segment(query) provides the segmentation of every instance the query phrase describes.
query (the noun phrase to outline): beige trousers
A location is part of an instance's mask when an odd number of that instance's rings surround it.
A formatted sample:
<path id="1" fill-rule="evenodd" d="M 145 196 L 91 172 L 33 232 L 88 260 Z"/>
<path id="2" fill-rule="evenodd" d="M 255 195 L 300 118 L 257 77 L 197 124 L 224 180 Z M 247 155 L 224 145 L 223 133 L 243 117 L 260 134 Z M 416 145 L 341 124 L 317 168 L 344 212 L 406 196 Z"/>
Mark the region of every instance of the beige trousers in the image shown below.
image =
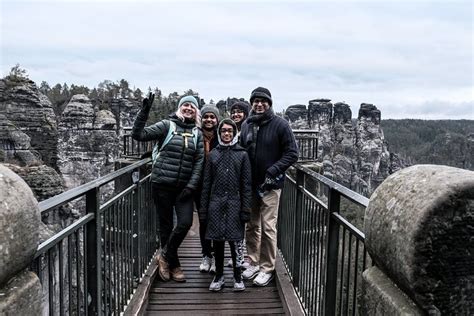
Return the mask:
<path id="1" fill-rule="evenodd" d="M 246 243 L 248 255 L 254 265 L 260 265 L 260 270 L 267 273 L 271 272 L 275 270 L 275 265 L 277 249 L 277 225 L 279 202 L 280 201 L 281 189 L 275 189 L 265 193 L 264 197 L 260 199 L 254 197 L 252 206 L 252 210 L 250 220 L 246 226 Z"/>

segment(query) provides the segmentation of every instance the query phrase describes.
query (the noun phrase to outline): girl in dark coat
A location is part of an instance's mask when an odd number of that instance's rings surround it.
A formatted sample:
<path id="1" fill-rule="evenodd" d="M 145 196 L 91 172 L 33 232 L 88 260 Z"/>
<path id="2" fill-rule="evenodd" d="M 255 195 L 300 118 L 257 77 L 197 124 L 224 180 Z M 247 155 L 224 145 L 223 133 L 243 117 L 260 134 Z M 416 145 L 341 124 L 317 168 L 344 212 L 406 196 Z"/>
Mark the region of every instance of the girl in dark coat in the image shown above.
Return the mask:
<path id="1" fill-rule="evenodd" d="M 200 218 L 207 221 L 207 227 L 206 238 L 213 240 L 216 264 L 216 274 L 209 288 L 212 291 L 220 291 L 224 285 L 223 269 L 224 265 L 224 252 L 225 240 L 230 244 L 234 274 L 234 291 L 241 291 L 245 289 L 241 276 L 240 262 L 236 261 L 236 243 L 244 238 L 245 223 L 250 219 L 251 199 L 251 167 L 247 152 L 238 144 L 237 127 L 231 119 L 225 119 L 219 124 L 218 131 L 219 145 L 211 151 L 205 167 L 201 206 L 199 213 Z"/>

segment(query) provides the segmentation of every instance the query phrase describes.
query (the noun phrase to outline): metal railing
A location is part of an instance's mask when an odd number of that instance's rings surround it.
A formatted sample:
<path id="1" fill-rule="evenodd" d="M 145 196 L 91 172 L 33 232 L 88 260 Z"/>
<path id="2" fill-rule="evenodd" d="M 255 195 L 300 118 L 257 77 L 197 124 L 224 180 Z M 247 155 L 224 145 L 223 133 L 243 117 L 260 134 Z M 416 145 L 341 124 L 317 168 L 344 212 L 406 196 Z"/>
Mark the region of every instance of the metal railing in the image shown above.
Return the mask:
<path id="1" fill-rule="evenodd" d="M 299 164 L 295 164 L 289 171 L 281 197 L 278 226 L 278 246 L 292 280 L 293 285 L 305 312 L 311 315 L 356 315 L 361 274 L 371 262 L 364 245 L 364 234 L 344 217 L 341 212 L 355 212 L 359 208 L 365 209 L 368 203 L 368 199 L 346 188 Z"/>
<path id="2" fill-rule="evenodd" d="M 71 201 L 85 197 L 85 215 L 39 245 L 31 269 L 38 274 L 43 288 L 44 314 L 55 315 L 118 315 L 123 311 L 155 254 L 157 247 L 156 213 L 152 205 L 150 175 L 145 175 L 140 180 L 140 171 L 151 159 L 144 159 L 93 181 L 39 203 L 40 212 L 48 212 Z M 114 180 L 117 187 L 126 187 L 118 192 L 108 201 L 101 203 L 100 188 Z"/>
<path id="3" fill-rule="evenodd" d="M 299 161 L 316 161 L 317 157 L 318 141 L 318 132 L 315 130 L 293 130 L 297 143 L 299 150 Z M 134 140 L 131 136 L 131 127 L 125 127 L 124 130 L 125 134 L 123 136 L 123 157 L 141 157 L 144 153 L 152 151 L 154 145 L 156 141 L 143 142 Z"/>

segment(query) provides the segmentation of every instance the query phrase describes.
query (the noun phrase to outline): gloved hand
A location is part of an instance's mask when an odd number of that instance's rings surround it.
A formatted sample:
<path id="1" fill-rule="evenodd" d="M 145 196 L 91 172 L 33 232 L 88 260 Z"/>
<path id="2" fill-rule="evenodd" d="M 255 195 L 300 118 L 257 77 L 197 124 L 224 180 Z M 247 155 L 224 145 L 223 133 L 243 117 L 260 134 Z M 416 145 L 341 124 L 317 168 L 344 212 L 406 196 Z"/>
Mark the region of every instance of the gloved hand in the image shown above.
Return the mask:
<path id="1" fill-rule="evenodd" d="M 194 192 L 193 190 L 187 187 L 185 187 L 182 191 L 178 197 L 178 200 L 185 200 L 191 198 Z"/>
<path id="2" fill-rule="evenodd" d="M 148 114 L 152 106 L 154 99 L 154 94 L 150 92 L 148 96 L 148 98 L 144 98 L 143 101 L 142 110 Z"/>
<path id="3" fill-rule="evenodd" d="M 246 223 L 250 221 L 250 212 L 248 211 L 241 211 L 240 214 L 240 218 L 241 222 Z"/>

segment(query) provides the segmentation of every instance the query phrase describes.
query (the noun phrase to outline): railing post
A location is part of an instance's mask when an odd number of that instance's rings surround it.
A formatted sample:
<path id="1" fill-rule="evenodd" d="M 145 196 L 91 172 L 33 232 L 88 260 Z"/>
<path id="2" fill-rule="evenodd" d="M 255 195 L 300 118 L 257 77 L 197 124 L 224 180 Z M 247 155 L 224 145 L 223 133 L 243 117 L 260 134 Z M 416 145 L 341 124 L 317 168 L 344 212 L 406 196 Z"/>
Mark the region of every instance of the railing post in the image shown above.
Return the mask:
<path id="1" fill-rule="evenodd" d="M 294 241 L 293 276 L 293 283 L 295 287 L 299 287 L 300 274 L 301 254 L 301 234 L 303 206 L 303 193 L 300 187 L 304 187 L 304 172 L 296 168 L 296 202 L 295 225 L 294 229 L 295 235 Z"/>
<path id="2" fill-rule="evenodd" d="M 133 253 L 133 274 L 134 280 L 139 281 L 140 275 L 140 252 L 139 245 L 140 247 L 139 240 L 139 216 L 141 215 L 140 196 L 142 189 L 139 184 L 140 176 L 139 170 L 132 173 L 132 180 L 136 187 L 133 192 Z"/>
<path id="3" fill-rule="evenodd" d="M 87 276 L 85 276 L 87 283 L 84 293 L 86 297 L 85 302 L 88 302 L 88 293 L 92 299 L 90 305 L 84 307 L 88 314 L 93 315 L 102 315 L 101 301 L 102 287 L 102 267 L 101 263 L 102 258 L 101 235 L 102 224 L 100 214 L 99 188 L 96 187 L 86 193 L 86 213 L 94 213 L 95 217 L 95 220 L 88 223 L 87 228 L 86 240 L 87 252 L 86 254 L 87 258 L 86 266 Z"/>
<path id="4" fill-rule="evenodd" d="M 325 298 L 324 303 L 325 315 L 335 315 L 336 311 L 336 300 L 337 278 L 338 251 L 339 241 L 339 225 L 332 217 L 332 213 L 339 213 L 340 207 L 340 193 L 334 188 L 329 188 L 328 205 L 327 235 L 326 254 L 326 275 Z"/>

